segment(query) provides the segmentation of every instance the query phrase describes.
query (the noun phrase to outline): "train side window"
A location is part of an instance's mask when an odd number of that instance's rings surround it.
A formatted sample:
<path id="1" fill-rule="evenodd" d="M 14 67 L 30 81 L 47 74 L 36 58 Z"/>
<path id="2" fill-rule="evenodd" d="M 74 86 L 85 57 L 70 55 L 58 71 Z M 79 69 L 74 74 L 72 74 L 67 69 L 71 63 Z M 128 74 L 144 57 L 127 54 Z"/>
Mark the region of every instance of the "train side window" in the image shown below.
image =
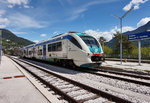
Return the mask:
<path id="1" fill-rule="evenodd" d="M 33 50 L 33 54 L 37 52 L 36 51 L 34 47 Z"/>
<path id="2" fill-rule="evenodd" d="M 62 43 L 60 42 L 56 42 L 58 43 L 49 44 L 48 47 L 48 52 L 55 51 L 62 51 Z"/>
<path id="3" fill-rule="evenodd" d="M 59 42 L 57 44 L 57 51 L 62 51 L 62 44 L 63 43 Z"/>
<path id="4" fill-rule="evenodd" d="M 55 43 L 53 44 L 52 45 L 52 51 L 56 51 L 56 43 Z"/>
<path id="5" fill-rule="evenodd" d="M 38 55 L 42 55 L 42 50 L 41 48 L 38 52 Z"/>
<path id="6" fill-rule="evenodd" d="M 52 45 L 50 43 L 48 46 L 48 52 L 51 52 L 52 50 Z"/>
<path id="7" fill-rule="evenodd" d="M 42 49 L 40 49 L 40 55 L 42 55 Z"/>
<path id="8" fill-rule="evenodd" d="M 33 54 L 31 53 L 33 52 L 29 51 L 29 55 Z"/>
<path id="9" fill-rule="evenodd" d="M 79 48 L 82 49 L 82 48 L 78 41 L 73 37 L 71 37 L 70 41 Z"/>

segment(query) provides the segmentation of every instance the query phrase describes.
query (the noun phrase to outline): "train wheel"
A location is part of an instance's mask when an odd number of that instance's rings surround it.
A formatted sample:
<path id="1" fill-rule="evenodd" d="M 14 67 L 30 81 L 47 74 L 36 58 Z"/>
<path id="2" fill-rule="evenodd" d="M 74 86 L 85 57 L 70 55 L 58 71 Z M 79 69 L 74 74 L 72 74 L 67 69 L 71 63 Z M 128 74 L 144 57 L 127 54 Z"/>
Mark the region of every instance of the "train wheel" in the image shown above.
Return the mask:
<path id="1" fill-rule="evenodd" d="M 76 68 L 76 65 L 72 62 L 74 61 L 69 61 L 69 66 L 73 68 Z"/>
<path id="2" fill-rule="evenodd" d="M 61 60 L 61 65 L 64 67 L 66 67 L 66 61 L 65 60 Z"/>

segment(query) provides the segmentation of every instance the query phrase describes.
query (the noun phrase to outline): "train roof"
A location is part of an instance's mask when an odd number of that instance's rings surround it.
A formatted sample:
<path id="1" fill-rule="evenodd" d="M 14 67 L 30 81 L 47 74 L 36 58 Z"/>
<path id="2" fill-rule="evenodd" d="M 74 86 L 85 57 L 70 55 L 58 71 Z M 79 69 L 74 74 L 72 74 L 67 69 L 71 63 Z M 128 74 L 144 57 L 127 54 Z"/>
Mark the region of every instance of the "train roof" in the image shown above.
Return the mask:
<path id="1" fill-rule="evenodd" d="M 85 33 L 72 33 L 79 36 L 85 36 L 94 37 Z"/>
<path id="2" fill-rule="evenodd" d="M 43 45 L 47 43 L 54 42 L 59 40 L 68 38 L 68 36 L 67 36 L 69 33 L 80 36 L 85 36 L 94 37 L 85 33 L 83 33 L 72 31 L 68 31 L 70 32 L 60 34 L 50 38 L 37 43 L 36 44 L 32 44 L 25 47 L 26 48 L 31 48 L 35 46 L 38 46 Z"/>
<path id="3" fill-rule="evenodd" d="M 29 48 L 34 47 L 35 44 L 31 44 L 25 47 L 23 48 Z"/>
<path id="4" fill-rule="evenodd" d="M 50 38 L 42 41 L 35 44 L 35 46 L 43 45 L 43 44 L 56 41 L 66 38 L 67 33 L 63 33 L 65 34 L 60 34 Z"/>

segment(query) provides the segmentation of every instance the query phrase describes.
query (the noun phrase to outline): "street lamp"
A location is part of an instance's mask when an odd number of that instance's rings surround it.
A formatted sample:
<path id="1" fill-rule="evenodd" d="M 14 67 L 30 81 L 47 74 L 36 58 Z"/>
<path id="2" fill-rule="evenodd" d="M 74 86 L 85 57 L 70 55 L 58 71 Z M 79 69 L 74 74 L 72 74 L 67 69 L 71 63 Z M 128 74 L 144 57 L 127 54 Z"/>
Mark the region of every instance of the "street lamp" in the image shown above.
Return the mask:
<path id="1" fill-rule="evenodd" d="M 120 55 L 121 65 L 122 63 L 122 19 L 130 12 L 135 8 L 133 7 L 125 13 L 122 17 L 119 17 L 115 15 L 111 15 L 118 19 L 120 19 L 120 32 L 121 36 L 120 45 Z"/>

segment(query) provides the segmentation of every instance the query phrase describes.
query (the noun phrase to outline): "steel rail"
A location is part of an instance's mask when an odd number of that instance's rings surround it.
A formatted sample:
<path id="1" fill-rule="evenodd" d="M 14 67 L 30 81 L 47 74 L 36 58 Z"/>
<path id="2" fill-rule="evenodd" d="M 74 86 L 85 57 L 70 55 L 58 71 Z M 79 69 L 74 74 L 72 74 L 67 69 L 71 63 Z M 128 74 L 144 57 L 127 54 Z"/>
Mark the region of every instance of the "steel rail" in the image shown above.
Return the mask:
<path id="1" fill-rule="evenodd" d="M 116 79 L 128 82 L 142 85 L 149 86 L 150 86 L 150 83 L 137 80 L 126 78 L 116 76 L 105 74 L 93 72 L 94 71 L 98 71 L 102 72 L 103 70 L 98 69 L 94 69 L 84 68 L 76 67 L 78 68 L 71 68 L 73 70 L 78 71 L 79 71 L 92 74 L 94 75 L 108 77 L 114 79 Z M 130 74 L 132 75 L 128 74 L 126 75 L 124 72 L 124 74 L 120 72 L 120 74 L 118 71 L 118 74 L 126 76 L 134 77 L 135 78 L 145 79 L 146 78 L 148 80 L 150 80 L 149 77 L 140 76 L 136 75 L 134 75 Z M 101 67 L 104 68 L 108 68 L 106 67 Z M 69 68 L 67 68 L 67 69 L 71 69 Z M 54 65 L 53 63 L 52 65 Z"/>
<path id="2" fill-rule="evenodd" d="M 105 58 L 106 61 L 120 61 L 120 59 L 114 58 Z M 127 59 L 128 62 L 134 62 L 138 63 L 138 60 L 132 59 Z M 150 64 L 150 60 L 142 60 L 141 63 L 145 63 Z M 122 60 L 125 62 L 125 59 Z"/>
<path id="3" fill-rule="evenodd" d="M 106 72 L 120 75 L 129 76 L 131 77 L 143 79 L 150 80 L 150 77 L 146 76 L 139 75 L 135 74 L 126 73 L 114 71 L 108 70 L 103 70 L 106 68 L 108 67 L 103 67 L 101 68 L 105 68 L 103 69 L 99 69 L 98 71 L 102 72 Z"/>
<path id="4" fill-rule="evenodd" d="M 92 74 L 96 75 L 101 76 L 107 77 L 120 80 L 133 83 L 147 86 L 150 86 L 150 83 L 137 80 L 126 78 L 115 76 L 106 74 L 98 73 L 86 70 L 82 70 L 84 69 L 80 70 L 81 71 Z M 118 72 L 118 74 L 119 74 L 119 73 Z M 124 75 L 125 75 L 125 74 L 124 73 Z M 127 75 L 126 74 L 126 76 L 127 76 Z"/>
<path id="5" fill-rule="evenodd" d="M 11 59 L 23 68 L 31 74 L 41 82 L 54 91 L 58 94 L 62 96 L 63 98 L 72 103 L 79 103 L 79 102 L 70 96 L 63 92 L 58 88 L 57 87 L 52 85 L 48 82 L 43 79 L 42 78 L 31 71 L 27 69 L 28 68 L 22 65 L 18 62 L 15 60 L 11 58 Z M 24 63 L 25 63 L 25 62 L 24 61 Z M 29 65 L 30 65 L 30 64 L 29 63 Z M 35 67 L 35 66 L 34 65 L 34 67 Z M 38 67 L 38 69 L 39 69 L 39 68 Z"/>
<path id="6" fill-rule="evenodd" d="M 103 91 L 97 89 L 86 85 L 76 81 L 69 79 L 65 77 L 49 71 L 49 70 L 44 69 L 40 67 L 25 61 L 17 59 L 18 60 L 27 64 L 43 71 L 50 74 L 62 79 L 73 84 L 82 88 L 91 92 L 100 96 L 101 97 L 107 98 L 109 100 L 119 103 L 132 103 L 132 102 L 122 98 L 116 96 Z M 69 99 L 67 98 L 69 98 L 71 98 L 65 95 L 65 93 L 57 92 L 59 93 L 57 94 L 61 93 L 59 94 L 64 95 L 63 97 L 65 98 L 66 96 L 66 99 L 68 99 L 68 100 L 74 102 L 72 103 L 77 103 L 80 101 L 76 101 Z M 48 83 L 43 80 L 42 79 L 42 78 L 39 79 L 39 77 L 38 76 L 34 76 L 36 77 L 40 80 L 44 83 L 44 84 L 46 83 L 49 87 L 49 83 Z M 18 64 L 25 69 L 27 69 L 27 68 L 23 66 L 18 62 L 15 60 L 11 58 L 13 60 Z M 35 73 L 34 75 L 36 75 Z M 53 86 L 52 88 L 54 88 Z"/>

